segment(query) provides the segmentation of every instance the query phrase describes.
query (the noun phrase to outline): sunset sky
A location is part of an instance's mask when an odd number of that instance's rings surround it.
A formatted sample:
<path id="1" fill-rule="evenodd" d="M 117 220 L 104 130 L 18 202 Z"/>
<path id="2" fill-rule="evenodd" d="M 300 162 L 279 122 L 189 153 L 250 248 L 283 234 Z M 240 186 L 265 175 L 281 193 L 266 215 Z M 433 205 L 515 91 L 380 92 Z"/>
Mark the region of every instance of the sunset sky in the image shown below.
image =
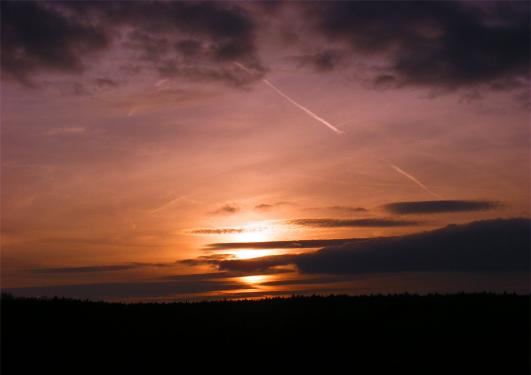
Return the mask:
<path id="1" fill-rule="evenodd" d="M 172 300 L 300 294 L 489 291 L 529 291 L 529 2 L 520 2 L 170 2 L 2 2 L 1 59 L 2 76 L 1 127 L 1 286 L 12 293 L 117 300 Z"/>

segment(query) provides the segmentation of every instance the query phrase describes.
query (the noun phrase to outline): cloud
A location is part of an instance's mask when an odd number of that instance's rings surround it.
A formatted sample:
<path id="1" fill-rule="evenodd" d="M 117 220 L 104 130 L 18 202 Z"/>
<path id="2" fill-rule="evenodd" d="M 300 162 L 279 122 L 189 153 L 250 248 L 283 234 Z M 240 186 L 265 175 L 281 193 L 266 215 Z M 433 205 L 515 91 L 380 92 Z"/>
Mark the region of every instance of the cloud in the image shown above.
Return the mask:
<path id="1" fill-rule="evenodd" d="M 176 1 L 152 2 L 3 1 L 1 5 L 1 66 L 3 75 L 26 85 L 33 85 L 41 72 L 78 73 L 97 67 L 91 57 L 112 51 L 125 52 L 136 68 L 149 68 L 166 78 L 173 77 L 204 81 L 217 81 L 236 86 L 246 85 L 262 78 L 266 70 L 259 58 L 257 35 L 278 31 L 280 35 L 287 30 L 270 30 L 258 19 L 280 17 L 282 13 L 270 10 L 290 6 L 298 19 L 294 23 L 304 31 L 305 44 L 312 43 L 311 51 L 306 44 L 293 60 L 300 66 L 308 66 L 320 73 L 352 65 L 347 59 L 372 63 L 371 73 L 374 84 L 380 87 L 400 87 L 412 85 L 449 89 L 486 85 L 496 90 L 506 90 L 527 84 L 529 65 L 529 15 L 527 2 L 475 2 L 455 1 L 433 2 L 397 1 L 357 2 L 305 2 L 277 5 L 273 8 L 261 5 L 219 1 L 211 2 Z M 259 74 L 244 75 L 234 64 L 237 60 Z M 112 86 L 111 80 L 105 80 L 94 84 Z"/>
<path id="2" fill-rule="evenodd" d="M 366 208 L 362 207 L 341 206 L 329 206 L 331 207 L 326 207 L 325 209 L 337 211 L 345 211 L 355 213 L 360 213 L 369 211 Z"/>
<path id="3" fill-rule="evenodd" d="M 327 247 L 315 253 L 298 258 L 296 264 L 303 273 L 324 273 L 345 274 L 387 272 L 433 272 L 437 271 L 476 272 L 505 272 L 518 271 L 525 272 L 529 270 L 529 245 L 530 221 L 526 219 L 499 220 L 493 220 L 476 222 L 464 225 L 451 225 L 441 229 L 428 232 L 391 238 L 382 238 L 356 243 Z"/>
<path id="4" fill-rule="evenodd" d="M 201 256 L 191 259 L 184 259 L 177 262 L 190 266 L 211 265 L 216 266 L 220 262 L 229 259 L 233 259 L 236 257 L 231 254 L 210 254 L 212 255 Z"/>
<path id="5" fill-rule="evenodd" d="M 132 262 L 130 263 L 121 264 L 101 265 L 94 265 L 74 267 L 41 268 L 31 269 L 30 268 L 29 272 L 35 274 L 61 274 L 84 273 L 90 273 L 111 272 L 142 268 L 153 267 L 173 267 L 177 264 L 173 263 L 146 263 Z"/>
<path id="6" fill-rule="evenodd" d="M 269 256 L 251 259 L 225 259 L 212 263 L 221 270 L 230 271 L 263 272 L 271 268 L 293 264 L 304 274 L 331 274 L 335 275 L 348 274 L 415 272 L 469 272 L 473 273 L 496 272 L 529 272 L 529 254 L 531 221 L 527 219 L 498 219 L 474 222 L 462 225 L 450 225 L 438 230 L 394 237 L 383 237 L 343 243 L 325 247 L 318 251 L 310 253 Z"/>
<path id="7" fill-rule="evenodd" d="M 281 241 L 253 242 L 216 243 L 209 244 L 205 249 L 210 251 L 217 250 L 246 249 L 288 249 L 311 248 L 318 248 L 331 245 L 338 245 L 350 242 L 364 240 L 357 238 L 350 238 L 348 239 L 329 239 L 307 240 Z"/>
<path id="8" fill-rule="evenodd" d="M 413 226 L 419 225 L 420 223 L 416 221 L 403 220 L 379 218 L 355 219 L 340 219 L 325 218 L 321 219 L 298 219 L 288 220 L 286 224 L 315 227 L 390 227 Z"/>
<path id="9" fill-rule="evenodd" d="M 284 202 L 269 203 L 265 203 L 259 204 L 254 207 L 255 210 L 267 211 L 277 207 L 288 206 L 294 205 L 295 204 L 290 202 L 286 202 L 282 201 Z"/>
<path id="10" fill-rule="evenodd" d="M 317 73 L 330 71 L 334 70 L 341 61 L 342 61 L 345 54 L 343 51 L 338 50 L 324 49 L 324 50 L 313 53 L 304 54 L 293 57 L 292 59 L 297 62 L 300 67 L 304 67 L 308 66 L 312 68 Z"/>
<path id="11" fill-rule="evenodd" d="M 226 204 L 221 207 L 211 212 L 211 213 L 216 214 L 233 214 L 239 211 L 240 210 L 239 206 L 238 206 L 234 204 Z"/>
<path id="12" fill-rule="evenodd" d="M 238 259 L 232 259 L 222 260 L 216 263 L 217 268 L 222 271 L 256 273 L 263 273 L 271 271 L 277 267 L 284 266 L 296 262 L 297 255 L 277 255 L 273 256 L 268 256 L 256 258 L 244 259 L 246 260 Z"/>
<path id="13" fill-rule="evenodd" d="M 243 61 L 258 71 L 263 71 L 255 54 L 255 25 L 253 19 L 243 8 L 231 3 L 215 2 L 121 2 L 117 1 L 101 2 L 2 2 L 2 71 L 9 77 L 29 85 L 36 74 L 44 72 L 80 73 L 88 66 L 87 59 L 92 53 L 107 51 L 111 46 L 129 51 L 136 64 L 143 63 L 165 76 L 180 76 L 191 79 L 216 80 L 238 85 L 251 82 L 253 77 L 245 76 L 229 64 L 235 59 Z"/>
<path id="14" fill-rule="evenodd" d="M 482 84 L 509 88 L 526 84 L 529 68 L 529 8 L 526 2 L 466 2 L 462 1 L 422 2 L 415 1 L 337 2 L 302 2 L 299 6 L 306 12 L 315 35 L 324 36 L 329 43 L 342 43 L 348 46 L 354 59 L 372 57 L 387 67 L 375 76 L 375 82 L 395 86 L 416 85 L 447 88 L 451 89 Z"/>
<path id="15" fill-rule="evenodd" d="M 11 288 L 3 289 L 2 292 L 10 293 L 16 296 L 37 297 L 61 297 L 70 298 L 93 299 L 99 300 L 102 299 L 119 300 L 141 298 L 160 298 L 169 297 L 176 298 L 180 295 L 188 296 L 192 294 L 226 290 L 252 289 L 254 286 L 235 280 L 219 280 L 217 276 L 211 280 L 207 278 L 202 279 L 192 274 L 190 278 L 184 277 L 178 280 L 172 280 L 145 282 L 102 283 L 75 285 L 39 286 L 33 287 Z"/>
<path id="16" fill-rule="evenodd" d="M 245 228 L 203 228 L 195 229 L 188 232 L 194 234 L 223 234 L 246 233 L 259 232 L 267 229 L 264 227 L 249 227 Z"/>
<path id="17" fill-rule="evenodd" d="M 7 76 L 27 85 L 31 84 L 30 75 L 35 72 L 44 70 L 57 72 L 78 73 L 84 70 L 85 66 L 82 61 L 84 56 L 103 50 L 109 46 L 110 40 L 106 32 L 93 26 L 89 23 L 82 23 L 64 16 L 45 3 L 35 2 L 17 2 L 7 1 L 1 3 L 1 46 L 2 50 L 1 63 L 2 72 Z"/>
<path id="18" fill-rule="evenodd" d="M 456 212 L 466 212 L 490 210 L 501 206 L 500 202 L 488 201 L 454 200 L 435 200 L 433 201 L 421 201 L 397 202 L 384 205 L 384 209 L 394 214 L 430 214 Z"/>
<path id="19" fill-rule="evenodd" d="M 199 229 L 192 230 L 188 233 L 195 234 L 228 234 L 239 233 L 243 233 L 247 230 L 243 228 L 203 228 Z"/>

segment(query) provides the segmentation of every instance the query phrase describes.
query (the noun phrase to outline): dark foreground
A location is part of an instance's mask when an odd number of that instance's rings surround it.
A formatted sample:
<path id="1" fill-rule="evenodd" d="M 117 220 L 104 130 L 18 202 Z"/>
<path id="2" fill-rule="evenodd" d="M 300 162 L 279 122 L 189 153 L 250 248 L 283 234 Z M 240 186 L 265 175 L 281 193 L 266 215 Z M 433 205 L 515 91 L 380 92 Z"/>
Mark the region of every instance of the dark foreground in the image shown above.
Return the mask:
<path id="1" fill-rule="evenodd" d="M 530 298 L 525 296 L 478 294 L 445 296 L 414 296 L 408 295 L 356 297 L 299 297 L 253 301 L 158 304 L 118 304 L 55 299 L 49 300 L 2 298 L 1 315 L 2 374 L 61 373 L 125 373 L 142 370 L 146 373 L 190 373 L 189 368 L 194 368 L 197 374 L 211 369 L 221 373 L 237 371 L 252 373 L 269 369 L 279 373 L 291 366 L 299 374 L 304 369 L 326 366 L 320 373 L 380 373 L 384 370 L 396 372 L 403 369 L 418 373 L 529 374 Z"/>

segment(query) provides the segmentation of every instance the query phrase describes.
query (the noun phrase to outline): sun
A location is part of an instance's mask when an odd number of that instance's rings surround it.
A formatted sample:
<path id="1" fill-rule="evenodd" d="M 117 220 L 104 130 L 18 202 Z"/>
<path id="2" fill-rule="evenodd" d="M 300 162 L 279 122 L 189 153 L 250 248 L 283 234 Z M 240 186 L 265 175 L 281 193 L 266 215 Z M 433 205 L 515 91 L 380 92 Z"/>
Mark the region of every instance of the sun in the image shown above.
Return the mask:
<path id="1" fill-rule="evenodd" d="M 262 221 L 263 222 L 256 222 L 248 223 L 239 227 L 240 231 L 236 233 L 232 233 L 231 236 L 233 242 L 265 242 L 274 240 L 276 230 L 271 223 Z"/>
<path id="2" fill-rule="evenodd" d="M 265 242 L 273 240 L 273 230 L 271 226 L 264 225 L 263 223 L 253 223 L 243 226 L 241 232 L 232 234 L 233 241 L 239 243 L 244 243 Z M 261 257 L 276 254 L 276 251 L 271 249 L 254 249 L 250 247 L 246 249 L 244 248 L 235 250 L 232 252 L 235 257 L 239 259 L 247 259 Z"/>
<path id="3" fill-rule="evenodd" d="M 262 242 L 271 240 L 271 229 L 268 227 L 260 227 L 246 226 L 241 233 L 237 233 L 233 234 L 234 242 Z"/>
<path id="4" fill-rule="evenodd" d="M 262 283 L 269 280 L 271 278 L 267 275 L 249 275 L 251 276 L 246 276 L 240 277 L 240 280 L 245 283 L 247 284 L 254 285 Z"/>

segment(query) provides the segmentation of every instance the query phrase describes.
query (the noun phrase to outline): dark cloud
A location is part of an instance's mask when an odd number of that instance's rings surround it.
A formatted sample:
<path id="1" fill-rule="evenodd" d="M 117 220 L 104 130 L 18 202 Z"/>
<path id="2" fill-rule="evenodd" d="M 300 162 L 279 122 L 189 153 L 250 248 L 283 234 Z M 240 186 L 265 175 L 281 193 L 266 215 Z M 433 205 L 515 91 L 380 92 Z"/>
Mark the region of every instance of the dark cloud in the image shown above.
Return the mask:
<path id="1" fill-rule="evenodd" d="M 387 72 L 378 74 L 374 81 L 380 85 L 422 85 L 434 87 L 456 88 L 480 84 L 501 85 L 509 88 L 527 83 L 529 68 L 529 2 L 476 2 L 454 1 L 434 2 L 404 1 L 374 1 L 332 2 L 301 2 L 313 26 L 314 33 L 325 36 L 329 42 L 344 43 L 349 46 L 355 59 L 370 57 L 377 59 L 388 66 Z"/>
<path id="2" fill-rule="evenodd" d="M 219 270 L 226 277 L 236 277 L 256 274 L 258 272 L 261 274 L 279 274 L 293 272 L 292 268 L 286 268 L 285 259 L 279 256 L 280 263 L 274 263 L 273 257 L 255 258 L 260 260 L 255 263 L 253 260 L 242 262 L 235 256 L 231 254 L 211 254 L 213 255 L 202 256 L 192 259 L 185 259 L 178 262 L 190 266 L 199 266 L 206 265 L 211 266 Z"/>
<path id="3" fill-rule="evenodd" d="M 191 266 L 210 265 L 217 266 L 218 263 L 222 261 L 235 258 L 235 256 L 231 254 L 211 254 L 213 255 L 200 256 L 196 258 L 190 259 L 184 259 L 179 261 L 179 263 Z"/>
<path id="4" fill-rule="evenodd" d="M 493 209 L 502 205 L 498 202 L 488 201 L 449 200 L 437 200 L 433 201 L 421 201 L 399 202 L 392 203 L 384 205 L 384 209 L 395 214 L 433 214 L 438 213 L 461 212 L 483 211 Z"/>
<path id="5" fill-rule="evenodd" d="M 315 227 L 389 227 L 412 226 L 420 225 L 420 223 L 416 221 L 412 221 L 392 219 L 369 218 L 365 219 L 335 219 L 326 218 L 322 219 L 298 219 L 288 220 L 287 223 L 295 225 Z"/>
<path id="6" fill-rule="evenodd" d="M 91 299 L 120 299 L 151 298 L 172 297 L 176 298 L 179 294 L 184 295 L 188 295 L 196 293 L 204 293 L 213 291 L 246 289 L 253 288 L 252 286 L 242 282 L 231 280 L 211 280 L 198 278 L 197 276 L 191 276 L 189 279 L 183 278 L 176 281 L 171 280 L 165 281 L 143 282 L 109 283 L 105 283 L 74 285 L 43 286 L 33 287 L 14 288 L 2 289 L 3 292 L 10 293 L 16 296 L 37 297 L 57 297 Z"/>
<path id="7" fill-rule="evenodd" d="M 329 239 L 307 240 L 283 241 L 253 242 L 218 243 L 215 243 L 207 245 L 206 250 L 220 250 L 243 249 L 278 249 L 317 248 L 332 245 L 338 245 L 350 242 L 359 241 L 363 239 L 351 238 L 349 239 Z"/>
<path id="8" fill-rule="evenodd" d="M 326 209 L 330 210 L 339 211 L 343 211 L 357 213 L 365 212 L 369 211 L 365 208 L 361 207 L 340 206 L 339 206 L 333 206 L 329 207 L 326 207 Z"/>
<path id="9" fill-rule="evenodd" d="M 45 268 L 38 268 L 29 270 L 30 273 L 39 274 L 61 274 L 84 273 L 91 273 L 108 272 L 121 271 L 133 269 L 152 267 L 173 267 L 177 264 L 173 263 L 144 263 L 132 262 L 124 264 L 102 265 L 94 265 L 74 267 Z"/>
<path id="10" fill-rule="evenodd" d="M 86 58 L 90 53 L 107 49 L 110 45 L 123 47 L 132 52 L 139 52 L 136 57 L 165 76 L 180 76 L 193 79 L 217 80 L 239 85 L 247 83 L 255 78 L 234 68 L 232 62 L 238 60 L 258 71 L 264 71 L 255 55 L 255 25 L 252 18 L 243 8 L 234 3 L 212 2 L 123 2 L 119 1 L 97 2 L 14 2 L 2 2 L 2 71 L 8 76 L 28 84 L 36 73 L 45 71 L 68 72 L 81 72 L 86 66 Z"/>
<path id="11" fill-rule="evenodd" d="M 303 273 L 340 273 L 413 272 L 455 271 L 460 272 L 507 272 L 516 271 L 527 272 L 529 268 L 529 245 L 530 223 L 529 219 L 514 219 L 510 220 L 496 220 L 476 222 L 464 225 L 453 225 L 434 231 L 391 238 L 382 238 L 356 243 L 327 247 L 315 253 L 305 255 L 297 259 L 297 265 Z"/>
<path id="12" fill-rule="evenodd" d="M 342 60 L 345 54 L 343 51 L 326 49 L 318 52 L 300 55 L 293 58 L 297 62 L 300 67 L 311 67 L 314 71 L 319 72 L 324 72 L 334 70 L 337 66 Z"/>
<path id="13" fill-rule="evenodd" d="M 214 263 L 220 270 L 231 271 L 262 272 L 271 268 L 293 264 L 304 274 L 353 274 L 376 273 L 423 272 L 529 272 L 529 257 L 531 221 L 527 219 L 492 220 L 475 222 L 463 225 L 451 225 L 441 229 L 420 233 L 395 237 L 385 237 L 369 239 L 325 247 L 319 251 L 295 255 L 280 255 L 249 259 L 226 259 Z"/>
<path id="14" fill-rule="evenodd" d="M 45 70 L 71 73 L 84 71 L 85 66 L 82 60 L 87 55 L 104 49 L 109 46 L 110 41 L 106 32 L 91 25 L 78 22 L 55 11 L 45 3 L 14 1 L 1 1 L 1 66 L 3 74 L 27 85 L 31 84 L 30 75 L 35 72 Z"/>
<path id="15" fill-rule="evenodd" d="M 277 17 L 279 13 L 270 11 L 288 5 L 295 9 L 306 39 L 314 45 L 311 52 L 304 51 L 294 59 L 301 66 L 309 66 L 318 72 L 333 71 L 347 59 L 376 61 L 378 67 L 373 70 L 373 82 L 380 87 L 397 87 L 415 85 L 450 89 L 485 84 L 496 90 L 520 87 L 527 83 L 529 70 L 529 2 L 476 2 L 454 1 L 435 2 L 401 1 L 304 2 L 286 5 L 276 4 L 273 8 L 221 1 L 211 2 L 176 1 L 145 2 L 105 1 L 2 1 L 1 18 L 2 71 L 4 76 L 29 85 L 40 72 L 80 73 L 95 63 L 88 59 L 95 54 L 115 47 L 126 49 L 137 66 L 153 69 L 162 76 L 222 82 L 240 86 L 256 81 L 267 71 L 258 58 L 256 36 L 267 29 L 258 30 L 258 17 Z M 238 60 L 259 74 L 249 75 L 233 65 Z M 323 38 L 328 46 L 318 45 Z"/>
<path id="16" fill-rule="evenodd" d="M 327 284 L 345 282 L 351 281 L 354 279 L 349 275 L 322 275 L 318 277 L 306 278 L 287 279 L 281 280 L 267 281 L 259 284 L 265 286 L 282 286 L 305 285 L 323 285 Z"/>
<path id="17" fill-rule="evenodd" d="M 216 214 L 233 214 L 239 211 L 240 210 L 239 206 L 238 206 L 234 204 L 225 204 L 219 208 L 211 212 L 211 213 Z"/>
<path id="18" fill-rule="evenodd" d="M 218 269 L 222 271 L 254 273 L 266 273 L 278 267 L 285 266 L 296 262 L 297 256 L 295 255 L 276 255 L 274 256 L 269 256 L 246 259 L 232 259 L 222 260 L 215 263 Z"/>

